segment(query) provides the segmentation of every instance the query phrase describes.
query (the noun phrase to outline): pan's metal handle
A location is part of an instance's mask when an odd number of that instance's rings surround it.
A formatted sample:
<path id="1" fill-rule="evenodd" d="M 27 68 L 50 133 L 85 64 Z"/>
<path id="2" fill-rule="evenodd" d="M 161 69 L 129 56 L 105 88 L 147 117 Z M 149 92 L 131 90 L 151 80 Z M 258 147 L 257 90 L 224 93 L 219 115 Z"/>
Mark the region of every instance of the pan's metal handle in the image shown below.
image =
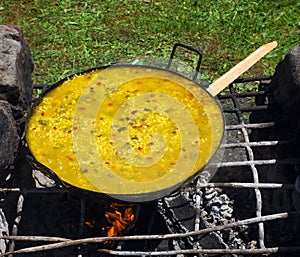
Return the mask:
<path id="1" fill-rule="evenodd" d="M 200 70 L 200 67 L 202 59 L 202 54 L 199 50 L 194 48 L 190 46 L 185 45 L 180 43 L 176 43 L 173 47 L 169 60 L 168 65 L 167 63 L 166 69 L 170 69 L 171 65 L 175 55 L 177 47 L 181 47 L 193 52 L 194 52 L 199 56 L 198 59 L 197 64 L 195 69 L 195 73 L 193 77 L 193 81 L 195 81 L 197 78 L 198 74 Z"/>
<path id="2" fill-rule="evenodd" d="M 33 157 L 29 155 L 26 155 L 26 159 L 29 163 L 33 169 L 36 169 L 40 171 L 46 176 L 51 179 L 54 180 L 57 185 L 61 187 L 66 188 L 70 187 L 69 185 L 65 183 L 51 170 L 50 169 L 39 162 Z"/>

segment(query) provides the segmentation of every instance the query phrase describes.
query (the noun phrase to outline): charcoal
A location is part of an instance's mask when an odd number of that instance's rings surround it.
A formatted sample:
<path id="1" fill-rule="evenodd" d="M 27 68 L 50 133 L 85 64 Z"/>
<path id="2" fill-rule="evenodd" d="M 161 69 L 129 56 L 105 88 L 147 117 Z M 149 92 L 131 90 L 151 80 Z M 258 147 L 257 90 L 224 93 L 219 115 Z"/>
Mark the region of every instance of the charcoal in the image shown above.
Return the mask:
<path id="1" fill-rule="evenodd" d="M 224 225 L 236 221 L 233 215 L 233 201 L 219 188 L 204 188 L 200 190 L 198 187 L 192 186 L 162 199 L 158 203 L 158 208 L 160 213 L 165 219 L 167 226 L 171 233 L 179 233 L 193 231 L 198 221 L 199 229 L 202 229 L 220 225 Z M 226 230 L 218 231 L 192 238 L 191 237 L 187 238 L 189 245 L 198 248 L 207 248 L 222 249 L 230 247 L 244 249 L 249 248 L 253 248 L 257 241 L 252 241 L 247 237 L 248 231 L 248 227 L 246 226 L 242 228 L 231 228 Z M 182 244 L 187 242 L 177 241 L 182 250 Z M 197 209 L 199 209 L 199 216 L 196 220 Z"/>

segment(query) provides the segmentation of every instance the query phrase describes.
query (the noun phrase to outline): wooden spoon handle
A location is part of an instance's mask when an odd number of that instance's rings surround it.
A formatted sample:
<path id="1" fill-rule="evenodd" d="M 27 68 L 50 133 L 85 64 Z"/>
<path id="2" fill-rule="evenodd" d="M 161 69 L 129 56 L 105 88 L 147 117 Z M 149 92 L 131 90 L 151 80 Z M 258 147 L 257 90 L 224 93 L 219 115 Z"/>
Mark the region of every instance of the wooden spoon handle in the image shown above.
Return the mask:
<path id="1" fill-rule="evenodd" d="M 243 60 L 236 65 L 231 69 L 211 84 L 207 90 L 214 96 L 215 96 L 222 91 L 226 87 L 252 66 L 264 56 L 269 52 L 274 49 L 277 45 L 277 41 L 274 41 L 267 44 L 263 45 L 256 50 Z"/>

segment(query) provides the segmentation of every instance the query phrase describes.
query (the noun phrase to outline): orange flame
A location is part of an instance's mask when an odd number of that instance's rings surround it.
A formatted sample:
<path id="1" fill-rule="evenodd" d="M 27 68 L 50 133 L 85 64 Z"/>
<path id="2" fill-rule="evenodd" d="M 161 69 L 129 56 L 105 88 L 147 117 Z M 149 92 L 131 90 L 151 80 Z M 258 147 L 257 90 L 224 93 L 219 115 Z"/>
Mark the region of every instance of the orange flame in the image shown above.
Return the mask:
<path id="1" fill-rule="evenodd" d="M 95 220 L 91 220 L 93 221 L 85 221 L 85 225 L 86 225 L 90 228 L 94 228 L 95 226 Z"/>
<path id="2" fill-rule="evenodd" d="M 105 217 L 109 225 L 101 228 L 101 232 L 106 232 L 107 237 L 119 236 L 123 235 L 123 233 L 127 228 L 130 223 L 130 222 L 134 221 L 135 215 L 134 217 L 133 204 L 129 204 L 111 203 L 109 207 L 110 207 L 110 210 L 105 212 Z M 90 228 L 92 229 L 96 227 L 96 220 L 92 219 L 88 221 L 85 221 L 85 225 Z"/>
<path id="3" fill-rule="evenodd" d="M 128 224 L 134 220 L 134 215 L 132 205 L 127 206 L 129 205 L 115 203 L 111 203 L 110 207 L 114 210 L 110 212 L 108 210 L 105 214 L 105 216 L 107 220 L 111 225 L 112 226 L 107 226 L 107 236 L 111 237 L 116 236 L 120 236 L 124 233 L 122 232 L 127 229 Z M 119 207 L 124 208 L 125 206 L 125 209 L 123 213 L 121 212 Z"/>

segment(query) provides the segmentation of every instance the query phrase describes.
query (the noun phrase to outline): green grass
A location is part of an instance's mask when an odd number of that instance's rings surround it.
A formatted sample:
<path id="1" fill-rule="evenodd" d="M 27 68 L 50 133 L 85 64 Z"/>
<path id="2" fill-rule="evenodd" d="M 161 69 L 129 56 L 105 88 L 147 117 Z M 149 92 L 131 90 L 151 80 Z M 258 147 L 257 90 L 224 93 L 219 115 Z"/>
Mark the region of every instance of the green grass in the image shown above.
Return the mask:
<path id="1" fill-rule="evenodd" d="M 196 0 L 158 0 L 154 1 L 148 0 L 133 1 L 129 0 L 112 0 L 108 1 L 90 0 L 86 1 L 64 0 L 56 1 L 52 0 L 44 1 L 37 0 L 27 1 L 4 0 L 0 5 L 0 24 L 20 24 L 31 49 L 35 65 L 32 81 L 36 84 L 53 83 L 68 75 L 94 67 L 108 64 L 132 57 L 148 56 L 168 57 L 175 42 L 180 42 L 201 50 L 203 54 L 202 70 L 205 78 L 213 80 L 220 76 L 262 44 L 275 40 L 279 41 L 279 46 L 245 74 L 249 76 L 273 74 L 276 65 L 285 54 L 300 41 L 300 2 L 296 0 L 273 0 L 249 1 L 228 0 L 218 1 Z M 192 55 L 186 60 L 187 54 L 180 54 L 177 58 L 192 66 L 196 60 L 196 56 Z"/>

